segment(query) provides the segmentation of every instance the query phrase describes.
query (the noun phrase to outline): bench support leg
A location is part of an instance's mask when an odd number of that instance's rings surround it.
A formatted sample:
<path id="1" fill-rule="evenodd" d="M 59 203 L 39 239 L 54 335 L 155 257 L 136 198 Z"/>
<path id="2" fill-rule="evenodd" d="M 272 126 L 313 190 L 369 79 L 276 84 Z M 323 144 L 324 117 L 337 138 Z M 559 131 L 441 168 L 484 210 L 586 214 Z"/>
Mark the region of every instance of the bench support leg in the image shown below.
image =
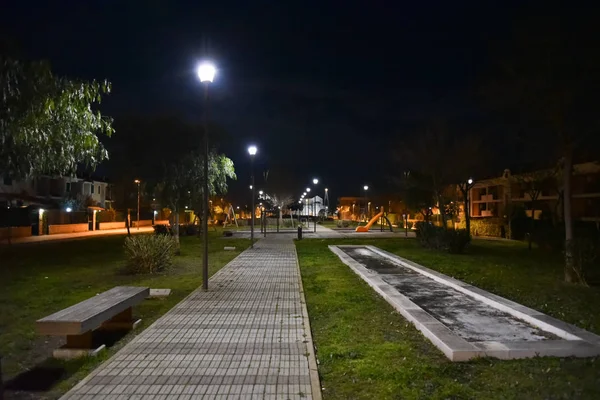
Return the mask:
<path id="1" fill-rule="evenodd" d="M 106 330 L 129 330 L 133 329 L 137 327 L 142 319 L 134 321 L 131 306 L 109 320 L 102 324 L 101 329 Z"/>
<path id="2" fill-rule="evenodd" d="M 92 348 L 92 330 L 79 335 L 66 335 L 67 342 L 66 345 L 58 349 L 54 350 L 53 355 L 55 358 L 64 359 L 70 359 L 85 356 L 96 356 L 101 350 L 105 348 L 105 344 L 95 349 Z"/>

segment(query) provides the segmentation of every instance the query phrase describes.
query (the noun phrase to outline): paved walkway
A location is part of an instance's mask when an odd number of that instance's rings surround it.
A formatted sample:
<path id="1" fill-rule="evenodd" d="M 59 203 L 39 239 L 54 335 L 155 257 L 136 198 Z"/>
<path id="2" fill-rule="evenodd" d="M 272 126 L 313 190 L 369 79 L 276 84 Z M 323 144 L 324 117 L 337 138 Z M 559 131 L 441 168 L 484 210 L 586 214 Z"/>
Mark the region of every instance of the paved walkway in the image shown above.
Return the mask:
<path id="1" fill-rule="evenodd" d="M 197 290 L 149 327 L 63 397 L 65 399 L 308 399 L 321 399 L 320 390 L 309 325 L 294 244 L 290 235 L 272 235 L 244 252 L 211 278 L 209 292 Z"/>
<path id="2" fill-rule="evenodd" d="M 57 241 L 64 241 L 89 238 L 93 237 L 115 235 L 127 235 L 127 228 L 123 228 L 121 229 L 100 230 L 72 233 L 58 234 L 35 236 L 31 236 L 18 238 L 14 238 L 11 240 L 11 244 L 16 244 L 37 243 Z M 130 228 L 130 232 L 133 234 L 153 232 L 155 228 L 151 227 Z M 8 239 L 0 239 L 0 244 L 8 244 Z"/>

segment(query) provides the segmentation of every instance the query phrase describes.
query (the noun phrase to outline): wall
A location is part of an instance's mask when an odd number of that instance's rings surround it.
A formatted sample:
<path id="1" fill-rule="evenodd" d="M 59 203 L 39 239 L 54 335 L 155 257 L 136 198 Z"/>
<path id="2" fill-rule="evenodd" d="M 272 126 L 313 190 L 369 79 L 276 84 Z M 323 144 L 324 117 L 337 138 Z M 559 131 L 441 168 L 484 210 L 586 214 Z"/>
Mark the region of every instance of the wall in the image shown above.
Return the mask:
<path id="1" fill-rule="evenodd" d="M 103 222 L 98 224 L 99 228 L 99 230 L 121 229 L 126 228 L 126 226 L 125 222 Z"/>
<path id="2" fill-rule="evenodd" d="M 75 233 L 76 232 L 87 232 L 89 229 L 89 223 L 83 224 L 75 224 L 53 225 L 49 225 L 49 234 Z"/>
<path id="3" fill-rule="evenodd" d="M 139 222 L 139 226 L 141 227 L 148 226 L 152 226 L 152 220 L 140 220 Z M 132 218 L 131 225 L 133 227 L 137 227 L 137 221 Z"/>
<path id="4" fill-rule="evenodd" d="M 154 226 L 155 225 L 168 225 L 170 224 L 169 220 L 155 220 Z"/>
<path id="5" fill-rule="evenodd" d="M 10 237 L 12 238 L 27 237 L 32 235 L 32 230 L 31 226 L 26 226 L 24 227 L 11 227 L 10 230 Z M 9 228 L 0 228 L 0 239 L 7 239 L 9 236 Z"/>
<path id="6" fill-rule="evenodd" d="M 476 236 L 502 237 L 502 228 L 504 225 L 505 235 L 508 238 L 508 226 L 504 224 L 504 220 L 501 218 L 471 218 L 470 221 L 471 235 Z M 466 229 L 466 223 L 463 219 L 463 221 L 457 225 L 461 229 Z"/>

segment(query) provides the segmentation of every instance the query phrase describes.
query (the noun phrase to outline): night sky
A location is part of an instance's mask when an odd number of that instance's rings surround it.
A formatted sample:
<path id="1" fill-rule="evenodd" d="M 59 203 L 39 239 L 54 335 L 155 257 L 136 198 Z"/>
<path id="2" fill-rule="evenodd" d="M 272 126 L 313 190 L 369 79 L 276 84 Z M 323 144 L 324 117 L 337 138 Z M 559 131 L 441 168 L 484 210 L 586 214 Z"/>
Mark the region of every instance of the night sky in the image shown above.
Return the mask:
<path id="1" fill-rule="evenodd" d="M 506 39 L 514 23 L 540 12 L 534 3 L 502 1 L 449 2 L 317 1 L 218 1 L 79 1 L 52 2 L 16 1 L 2 7 L 2 33 L 27 59 L 49 59 L 56 73 L 88 79 L 109 79 L 113 84 L 113 92 L 102 105 L 102 112 L 117 119 L 131 114 L 148 115 L 174 114 L 192 122 L 200 122 L 202 91 L 193 68 L 205 53 L 217 64 L 219 71 L 211 90 L 211 119 L 227 129 L 229 137 L 212 139 L 235 162 L 239 180 L 231 188 L 232 197 L 241 197 L 249 181 L 247 144 L 258 144 L 257 170 L 268 169 L 277 190 L 297 195 L 315 175 L 337 196 L 360 194 L 360 188 L 367 182 L 376 194 L 390 191 L 387 178 L 390 152 L 404 136 L 410 134 L 430 118 L 441 116 L 452 121 L 477 122 L 485 116 L 472 92 L 491 62 L 490 50 Z"/>

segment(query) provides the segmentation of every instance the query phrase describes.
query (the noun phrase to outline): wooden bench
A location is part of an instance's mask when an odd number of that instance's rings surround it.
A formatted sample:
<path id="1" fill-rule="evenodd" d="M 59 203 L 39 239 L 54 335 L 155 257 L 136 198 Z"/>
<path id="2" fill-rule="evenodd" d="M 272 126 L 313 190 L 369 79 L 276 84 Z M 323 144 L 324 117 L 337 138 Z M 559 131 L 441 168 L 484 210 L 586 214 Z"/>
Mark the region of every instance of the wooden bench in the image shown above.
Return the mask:
<path id="1" fill-rule="evenodd" d="M 105 347 L 105 344 L 93 350 L 92 341 L 92 331 L 99 328 L 108 330 L 123 329 L 132 329 L 139 324 L 141 320 L 133 321 L 132 307 L 149 296 L 150 289 L 146 287 L 131 287 L 119 286 L 41 319 L 36 322 L 38 333 L 43 335 L 66 336 L 67 342 L 62 348 L 54 350 L 53 355 L 57 358 L 72 358 L 90 355 L 95 355 Z"/>

